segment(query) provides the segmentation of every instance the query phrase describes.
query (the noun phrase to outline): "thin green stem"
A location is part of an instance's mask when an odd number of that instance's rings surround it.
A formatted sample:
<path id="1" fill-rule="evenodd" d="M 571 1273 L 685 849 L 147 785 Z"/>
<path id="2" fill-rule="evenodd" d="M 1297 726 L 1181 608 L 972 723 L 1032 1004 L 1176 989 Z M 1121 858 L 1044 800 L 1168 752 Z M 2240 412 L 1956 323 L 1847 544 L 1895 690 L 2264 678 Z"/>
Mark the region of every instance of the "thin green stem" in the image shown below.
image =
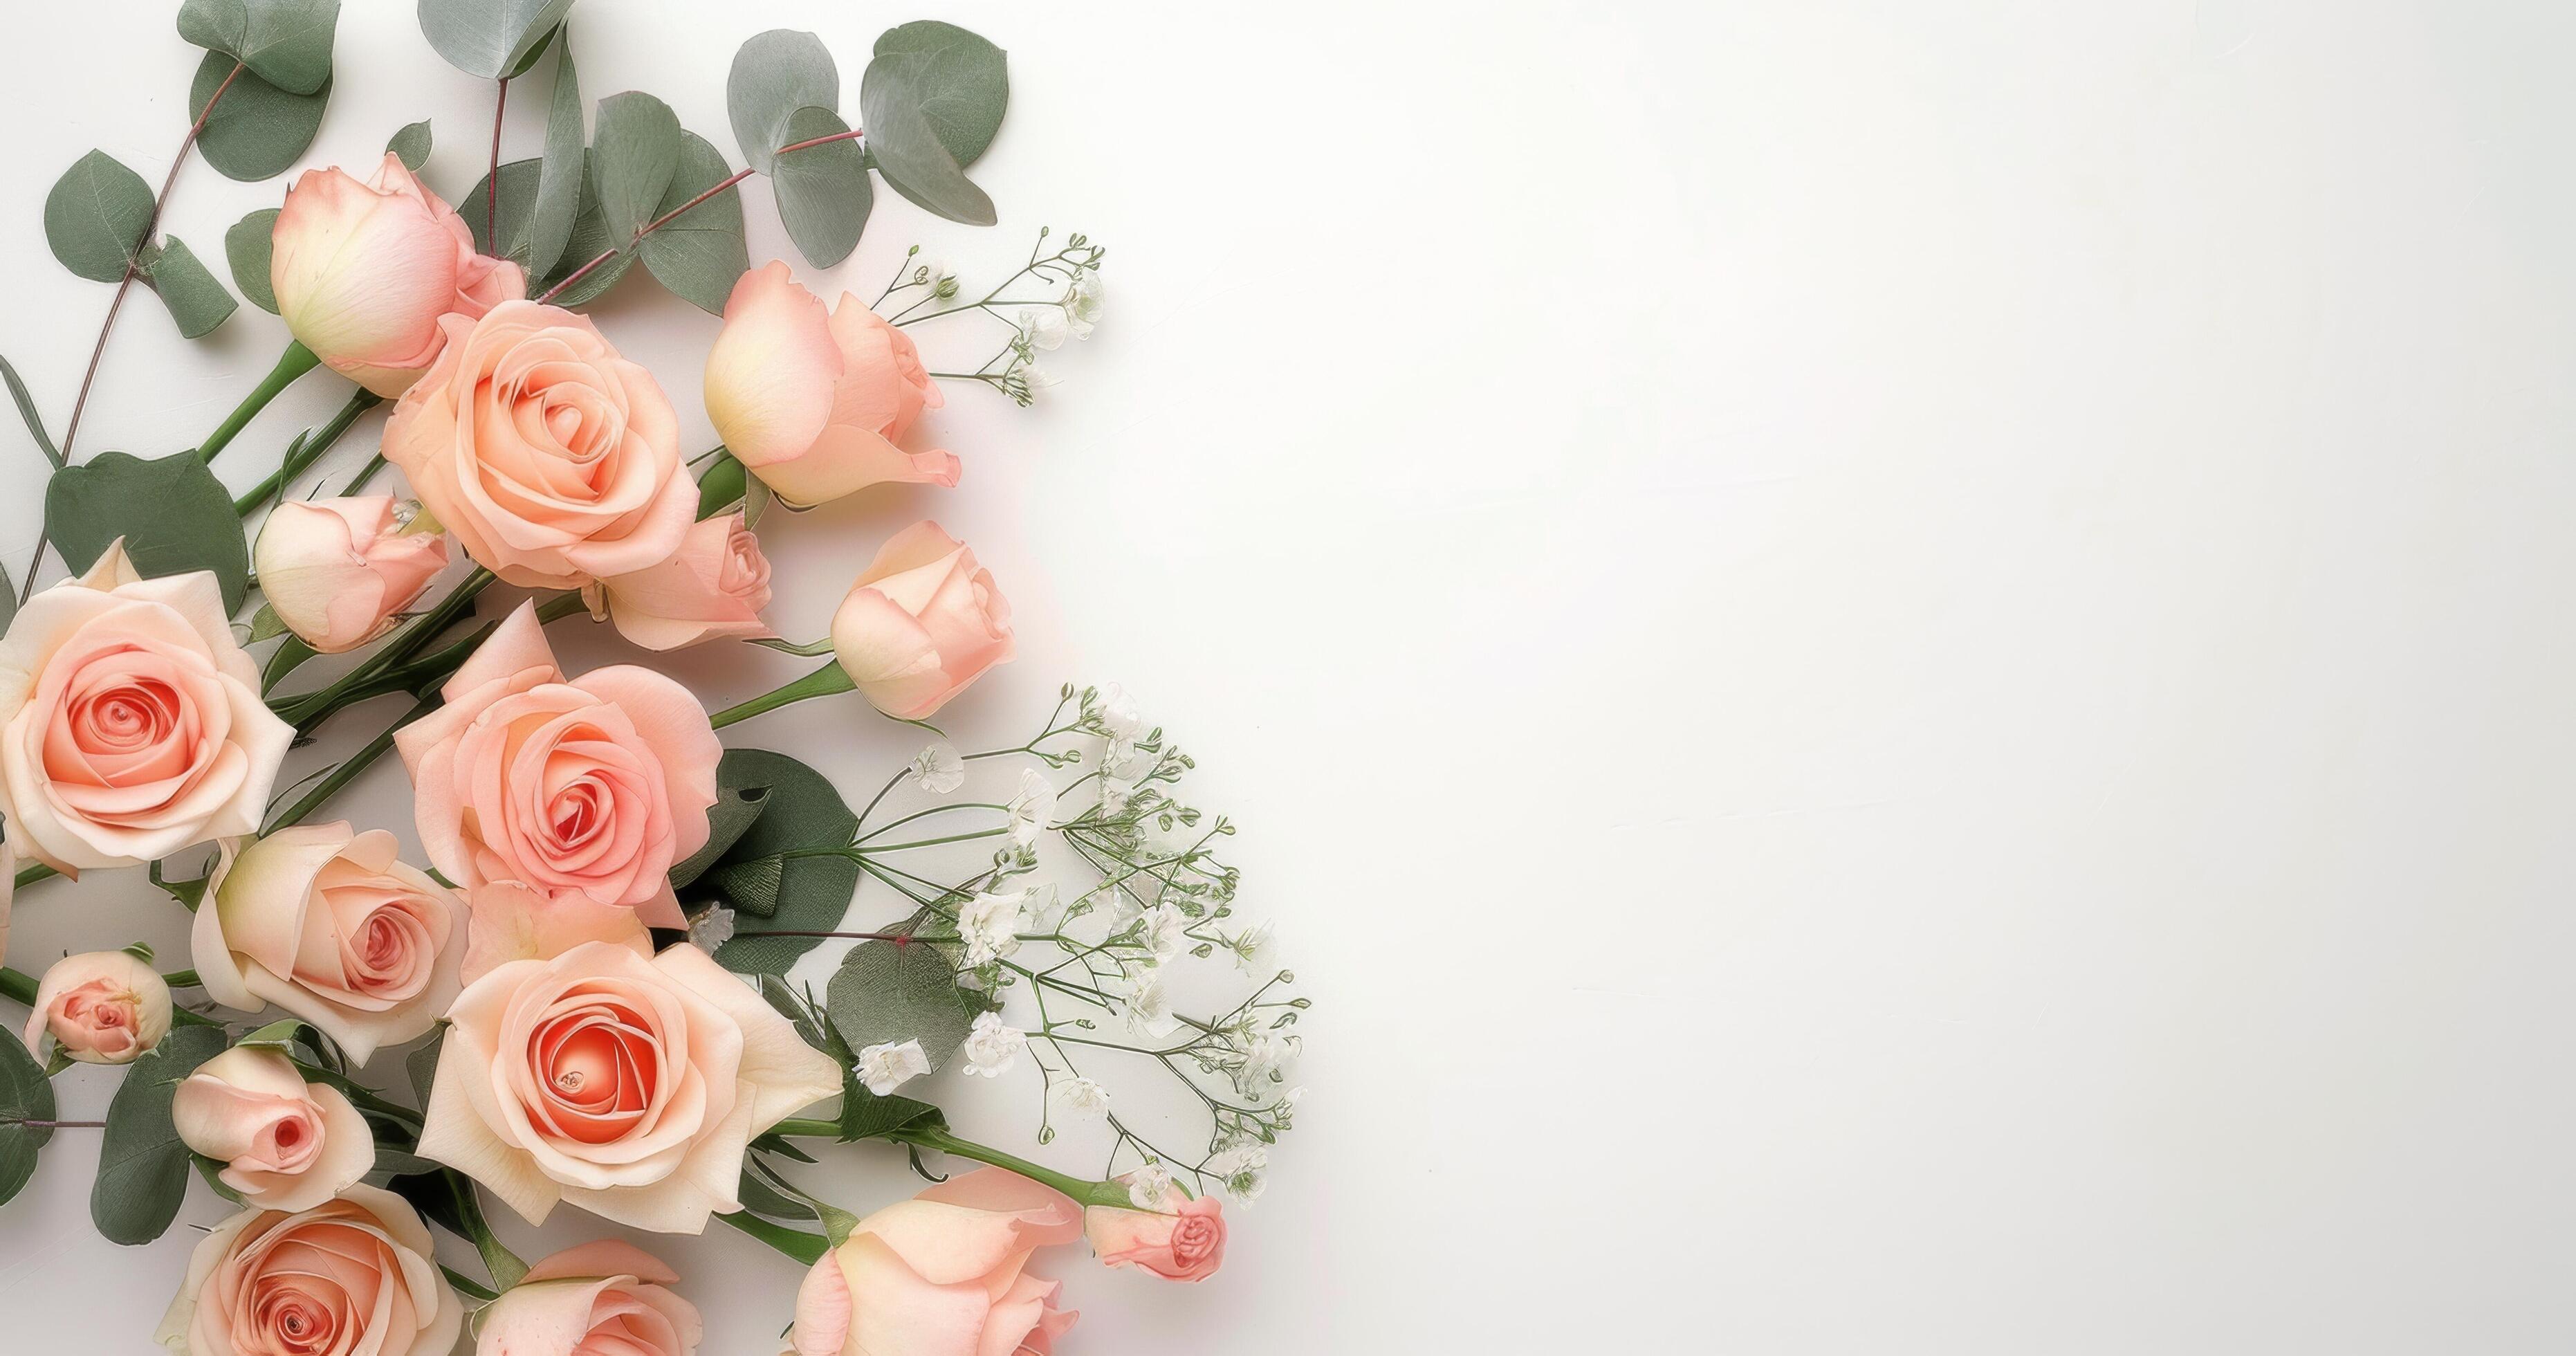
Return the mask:
<path id="1" fill-rule="evenodd" d="M 201 462 L 211 463 L 230 441 L 277 395 L 319 364 L 318 356 L 299 342 L 291 342 L 271 371 L 198 448 L 197 454 Z"/>
<path id="2" fill-rule="evenodd" d="M 272 817 L 263 832 L 272 832 L 281 826 L 298 823 L 348 784 L 392 747 L 396 731 L 442 704 L 437 697 L 421 699 L 406 715 L 389 726 L 366 746 L 344 761 L 294 805 Z"/>
<path id="3" fill-rule="evenodd" d="M 307 434 L 291 458 L 276 471 L 235 500 L 237 514 L 245 517 L 282 489 L 323 456 L 361 415 L 381 403 L 383 398 L 363 388 L 358 388 L 330 421 Z"/>
<path id="4" fill-rule="evenodd" d="M 714 714 L 710 723 L 716 728 L 721 728 L 804 699 L 851 691 L 855 686 L 836 659 L 803 677 L 770 692 Z"/>
<path id="5" fill-rule="evenodd" d="M 755 1216 L 746 1211 L 716 1215 L 717 1219 L 758 1240 L 804 1265 L 812 1266 L 830 1252 L 830 1241 L 823 1236 L 789 1228 Z"/>

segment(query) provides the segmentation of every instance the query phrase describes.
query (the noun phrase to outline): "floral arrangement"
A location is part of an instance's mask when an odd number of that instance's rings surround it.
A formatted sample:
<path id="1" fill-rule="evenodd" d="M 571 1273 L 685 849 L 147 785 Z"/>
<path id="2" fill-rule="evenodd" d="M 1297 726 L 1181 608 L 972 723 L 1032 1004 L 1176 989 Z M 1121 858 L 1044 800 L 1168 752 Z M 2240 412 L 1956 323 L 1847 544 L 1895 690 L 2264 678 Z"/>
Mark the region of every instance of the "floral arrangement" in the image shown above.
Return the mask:
<path id="1" fill-rule="evenodd" d="M 1026 406 L 1045 383 L 1035 359 L 1100 317 L 1102 247 L 1043 233 L 1021 268 L 978 296 L 914 247 L 874 301 L 823 301 L 782 260 L 752 267 L 740 194 L 765 177 L 794 246 L 816 268 L 851 255 L 881 184 L 946 221 L 989 226 L 993 204 L 964 173 L 994 139 L 1009 101 L 1004 52 L 954 25 L 908 22 L 877 39 L 848 125 L 834 56 L 810 33 L 765 32 L 740 47 L 725 87 L 740 167 L 648 93 L 584 100 L 569 0 L 418 0 L 429 46 L 496 90 L 489 173 L 454 203 L 421 179 L 430 125 L 395 131 L 380 164 L 308 169 L 222 241 L 231 287 L 158 220 L 187 161 L 247 182 L 293 169 L 328 109 L 339 0 L 184 0 L 178 35 L 203 50 L 177 164 L 159 190 L 96 150 L 53 185 L 43 225 L 62 264 L 115 289 L 88 371 L 138 282 L 191 338 L 227 323 L 241 293 L 294 336 L 272 372 L 196 447 L 157 458 L 74 454 L 89 377 L 56 443 L 24 381 L 0 367 L 49 472 L 38 551 L 20 588 L 0 577 L 0 949 L 9 906 L 47 908 L 87 872 L 139 867 L 192 917 L 190 966 L 167 970 L 140 944 L 0 971 L 0 994 L 28 1007 L 22 1039 L 0 1039 L 0 1203 L 20 1192 L 57 1134 L 103 1135 L 93 1221 L 119 1244 L 158 1238 L 193 1200 L 215 1212 L 157 1334 L 193 1356 L 329 1353 L 685 1356 L 704 1340 L 685 1277 L 583 1218 L 671 1234 L 726 1224 L 808 1268 L 784 1339 L 791 1353 L 909 1356 L 1053 1350 L 1076 1316 L 1030 1258 L 1081 1241 L 1104 1264 L 1197 1282 L 1223 1260 L 1226 1199 L 1252 1201 L 1297 1103 L 1286 1077 L 1305 1003 L 1233 906 L 1240 878 L 1218 853 L 1233 826 L 1179 798 L 1192 762 L 1114 686 L 1068 686 L 1021 744 L 961 753 L 931 722 L 1015 651 L 1008 602 L 970 547 L 927 520 L 882 543 L 818 641 L 797 645 L 763 624 L 774 581 L 757 532 L 845 495 L 951 493 L 967 461 L 922 443 L 924 415 L 976 385 Z M 723 318 L 699 380 L 721 446 L 689 457 L 670 391 L 579 308 L 634 273 Z M 823 661 L 778 690 L 716 713 L 647 662 L 565 671 L 547 627 L 603 622 L 639 651 L 747 643 Z M 724 732 L 786 704 L 829 698 L 883 714 L 900 761 L 860 800 L 788 754 L 730 743 Z M 966 1138 L 925 1094 L 928 1074 L 1029 1080 L 1038 1153 L 1083 1121 L 1110 1147 L 1090 1178 Z M 314 373 L 353 388 L 335 417 L 287 443 L 265 480 L 236 496 L 210 468 L 266 403 Z M 867 1212 L 799 1183 L 828 1144 L 899 1146 L 929 1185 Z M 333 820 L 333 796 L 390 752 L 410 777 L 421 862 L 384 829 Z M 551 62 L 541 156 L 503 163 L 512 82 Z M 74 1064 L 125 1068 L 103 1122 L 61 1120 L 51 1080 Z M 1184 1124 L 1158 1124 L 1102 1080 L 1116 1066 L 1170 1080 Z M 553 1256 L 523 1262 L 488 1227 L 493 1204 L 565 1235 Z M 381 446 L 353 471 L 324 459 L 382 403 Z M 922 354 L 932 333 L 990 354 L 978 367 L 933 373 Z M 472 1243 L 483 1275 L 436 1264 L 434 1229 Z M 350 747 L 311 778 L 281 776 L 292 748 Z M 820 993 L 787 972 L 826 943 L 839 957 Z M 494 588 L 530 595 L 480 620 L 476 601 Z M 36 591 L 49 547 L 72 576 Z"/>

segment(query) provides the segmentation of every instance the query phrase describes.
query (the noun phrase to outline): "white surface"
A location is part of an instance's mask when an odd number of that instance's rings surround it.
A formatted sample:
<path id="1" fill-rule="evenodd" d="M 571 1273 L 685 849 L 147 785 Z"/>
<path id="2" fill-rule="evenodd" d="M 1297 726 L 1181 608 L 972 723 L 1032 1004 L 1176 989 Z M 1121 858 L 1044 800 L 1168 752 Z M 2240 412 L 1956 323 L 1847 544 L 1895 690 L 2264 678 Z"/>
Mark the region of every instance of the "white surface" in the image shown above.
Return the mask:
<path id="1" fill-rule="evenodd" d="M 957 708 L 965 735 L 1016 733 L 1061 677 L 1120 678 L 1203 760 L 1199 793 L 1241 818 L 1250 908 L 1275 914 L 1310 993 L 1309 1109 L 1215 1283 L 1183 1289 L 1063 1263 L 1084 1318 L 1068 1351 L 2528 1352 L 2576 1339 L 2567 983 L 2576 778 L 2571 335 L 2576 16 L 2546 4 L 1779 2 L 1712 6 L 931 4 L 1013 50 L 1013 115 L 978 175 L 1003 209 L 991 233 L 928 223 L 889 195 L 843 280 L 872 290 L 915 234 L 976 273 L 1007 265 L 1042 221 L 1110 243 L 1110 317 L 1037 412 L 961 391 L 934 430 L 966 458 L 967 483 L 780 525 L 781 628 L 815 635 L 845 579 L 893 526 L 928 511 L 977 544 L 1019 607 L 1025 658 Z M 0 58 L 13 279 L 0 339 L 59 428 L 106 293 L 43 258 L 37 207 L 54 174 L 94 144 L 158 180 L 192 63 L 155 4 L 28 7 Z M 0 1224 L 0 1290 L 14 1349 L 138 1349 L 191 1244 L 186 1228 L 138 1253 L 100 1244 L 84 1220 L 93 1146 L 67 1137 Z M 890 10 L 797 0 L 587 2 L 579 42 L 586 89 L 650 88 L 731 152 L 720 100 L 731 49 L 771 25 L 819 29 L 854 77 Z M 274 354 L 278 327 L 250 312 L 191 348 L 139 297 L 114 340 L 81 446 L 167 452 L 199 438 Z M 399 0 L 350 0 L 321 160 L 364 160 L 404 121 L 435 115 L 437 185 L 472 184 L 490 95 L 431 56 Z M 711 1317 L 710 1356 L 767 1356 L 796 1277 L 749 1241 L 723 1231 L 661 1247 Z M 17 954 L 183 935 L 137 880 L 23 899 Z M 843 703 L 768 717 L 733 734 L 807 754 L 855 787 L 914 741 Z M 599 313 L 669 384 L 691 423 L 707 320 L 633 283 Z M 280 193 L 189 168 L 168 223 L 211 258 L 226 224 Z M 223 466 L 240 483 L 339 398 L 319 382 L 281 402 Z M 699 651 L 672 665 L 717 703 L 770 686 L 790 660 Z M 906 1189 L 887 1153 L 839 1150 L 830 1189 L 858 1209 Z M 965 1103 L 967 1129 L 1025 1143 L 1028 1086 Z M 0 529 L 22 556 L 36 524 L 34 455 L 18 452 Z M 351 806 L 399 823 L 402 779 L 384 771 Z M 511 153 L 534 153 L 542 79 L 515 100 Z M 68 1109 L 96 1111 L 110 1080 L 73 1073 Z M 755 250 L 786 248 L 754 188 Z"/>

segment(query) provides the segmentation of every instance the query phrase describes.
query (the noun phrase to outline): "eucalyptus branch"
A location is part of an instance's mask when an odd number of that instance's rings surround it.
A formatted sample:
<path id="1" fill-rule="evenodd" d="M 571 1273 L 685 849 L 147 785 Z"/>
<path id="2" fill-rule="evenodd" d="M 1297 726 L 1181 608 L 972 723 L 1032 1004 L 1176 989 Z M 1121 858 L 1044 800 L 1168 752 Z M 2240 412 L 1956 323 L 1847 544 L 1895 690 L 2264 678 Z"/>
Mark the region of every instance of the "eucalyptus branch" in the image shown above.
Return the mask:
<path id="1" fill-rule="evenodd" d="M 612 248 L 589 260 L 534 300 L 541 304 L 550 301 L 581 278 L 626 250 L 631 250 L 647 236 L 676 218 L 742 183 L 758 171 L 747 166 L 685 202 L 638 228 L 632 240 L 622 247 Z M 855 128 L 780 147 L 774 154 L 781 156 L 818 146 L 862 138 L 863 130 Z"/>

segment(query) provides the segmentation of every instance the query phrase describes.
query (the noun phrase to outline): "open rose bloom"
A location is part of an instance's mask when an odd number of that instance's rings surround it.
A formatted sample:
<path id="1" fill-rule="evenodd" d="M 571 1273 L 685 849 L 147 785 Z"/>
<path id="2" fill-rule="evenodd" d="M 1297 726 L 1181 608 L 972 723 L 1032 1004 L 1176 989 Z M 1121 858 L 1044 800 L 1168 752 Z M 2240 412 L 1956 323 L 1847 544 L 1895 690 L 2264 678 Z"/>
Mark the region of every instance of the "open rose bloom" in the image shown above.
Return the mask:
<path id="1" fill-rule="evenodd" d="M 431 1234 L 411 1205 L 389 1191 L 358 1184 L 332 1200 L 303 1211 L 248 1208 L 219 1225 L 197 1245 L 183 1285 L 164 1318 L 157 1340 L 190 1356 L 450 1356 L 464 1325 L 463 1305 L 435 1265 Z"/>
<path id="2" fill-rule="evenodd" d="M 500 302 L 525 297 L 525 278 L 520 266 L 476 253 L 470 229 L 450 206 L 426 190 L 394 154 L 388 153 L 368 183 L 335 168 L 307 171 L 291 189 L 272 230 L 271 280 L 280 315 L 296 339 L 330 367 L 382 396 L 400 395 L 429 367 L 446 343 L 443 317 L 479 318 Z"/>
<path id="3" fill-rule="evenodd" d="M 124 1065 L 155 1048 L 172 1024 L 172 998 L 166 981 L 145 962 L 124 951 L 75 954 L 62 959 L 49 968 L 39 983 L 23 1038 L 29 1052 L 43 1056 L 43 1038 L 50 1033 L 60 1054 L 83 1063 Z"/>
<path id="4" fill-rule="evenodd" d="M 609 577 L 584 588 L 584 597 L 595 617 L 609 617 L 627 640 L 644 649 L 664 651 L 721 639 L 752 639 L 775 635 L 760 616 L 771 600 L 770 565 L 741 513 L 727 513 L 695 523 L 672 558 L 642 571 Z"/>
<path id="5" fill-rule="evenodd" d="M 835 613 L 829 633 L 837 659 L 860 693 L 881 712 L 900 719 L 925 720 L 987 670 L 1013 656 L 1009 606 L 989 572 L 981 567 L 971 550 L 929 521 L 905 529 L 883 546 Z"/>
<path id="6" fill-rule="evenodd" d="M 1065 1196 L 1007 1170 L 988 1168 L 960 1175 L 862 1219 L 845 1243 L 819 1261 L 799 1290 L 791 1350 L 801 1356 L 1012 1356 L 1013 1352 L 1049 1356 L 1056 1338 L 1073 1325 L 1077 1314 L 1054 1307 L 1060 1284 L 1030 1276 L 1023 1270 L 1036 1248 L 1070 1242 L 1082 1235 L 1082 1211 Z"/>
<path id="7" fill-rule="evenodd" d="M 520 1283 L 506 1292 L 479 1316 L 478 1356 L 694 1356 L 705 1330 L 698 1309 L 669 1288 L 679 1283 L 678 1275 L 654 1257 L 624 1242 L 601 1240 L 558 1253 L 533 1265 Z"/>
<path id="8" fill-rule="evenodd" d="M 433 864 L 470 893 L 490 883 L 516 883 L 546 900 L 575 898 L 635 910 L 652 926 L 686 926 L 667 873 L 708 841 L 720 745 L 698 700 L 673 679 L 637 666 L 606 666 L 572 679 L 559 670 L 532 605 L 523 605 L 494 630 L 442 689 L 447 705 L 397 732 L 396 744 L 414 780 L 418 831 Z"/>
<path id="9" fill-rule="evenodd" d="M 173 1097 L 171 1115 L 180 1138 L 192 1151 L 223 1164 L 218 1177 L 249 1206 L 295 1212 L 319 1206 L 360 1180 L 374 1167 L 376 1156 L 372 1130 L 344 1093 L 329 1085 L 307 1084 L 287 1055 L 270 1048 L 238 1046 L 206 1062 L 180 1084 Z"/>
<path id="10" fill-rule="evenodd" d="M 675 946 L 649 959 L 615 943 L 593 941 L 551 959 L 504 963 L 467 987 L 452 1007 L 417 1152 L 472 1176 L 531 1223 L 541 1223 L 562 1200 L 628 1226 L 661 1232 L 700 1233 L 712 1213 L 732 1213 L 748 1140 L 841 1089 L 841 1071 L 747 986 L 693 946 Z"/>
<path id="11" fill-rule="evenodd" d="M 394 498 L 380 495 L 282 502 L 272 510 L 253 546 L 253 562 L 264 599 L 289 630 L 319 654 L 339 654 L 381 636 L 449 561 L 444 535 L 416 529 L 399 514 Z"/>
<path id="12" fill-rule="evenodd" d="M 8 835 L 24 854 L 72 876 L 89 869 L 137 865 L 207 841 L 256 831 L 294 731 L 265 706 L 257 667 L 237 644 L 216 578 L 203 572 L 146 580 L 137 576 L 120 543 L 110 545 L 86 575 L 39 592 L 21 609 L 0 642 L 0 811 L 5 811 Z"/>
<path id="13" fill-rule="evenodd" d="M 959 460 L 949 451 L 906 452 L 898 445 L 924 410 L 940 408 L 944 400 L 908 335 L 846 292 L 834 311 L 795 281 L 785 262 L 773 261 L 742 276 L 727 302 L 722 330 L 709 354 L 705 375 L 704 406 L 721 439 L 744 466 L 790 504 L 810 507 L 879 483 L 920 483 L 952 488 L 959 480 Z"/>

